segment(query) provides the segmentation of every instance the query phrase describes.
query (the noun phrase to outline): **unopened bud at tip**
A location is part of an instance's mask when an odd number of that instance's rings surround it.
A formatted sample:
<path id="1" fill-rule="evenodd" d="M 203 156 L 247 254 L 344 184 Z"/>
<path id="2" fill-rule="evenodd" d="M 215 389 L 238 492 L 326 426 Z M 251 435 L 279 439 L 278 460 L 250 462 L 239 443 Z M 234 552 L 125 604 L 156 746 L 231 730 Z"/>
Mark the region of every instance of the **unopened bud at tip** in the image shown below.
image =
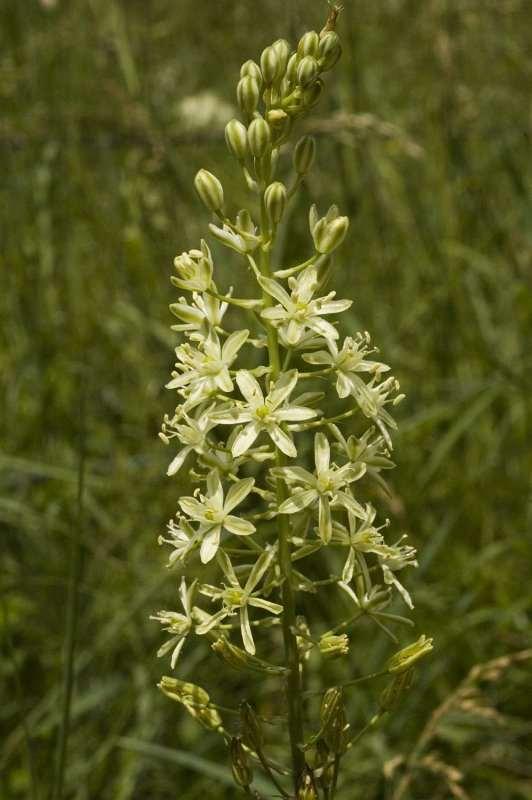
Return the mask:
<path id="1" fill-rule="evenodd" d="M 197 193 L 204 204 L 211 212 L 218 212 L 223 208 L 224 198 L 223 189 L 222 185 L 216 176 L 202 168 L 196 175 L 194 183 Z"/>

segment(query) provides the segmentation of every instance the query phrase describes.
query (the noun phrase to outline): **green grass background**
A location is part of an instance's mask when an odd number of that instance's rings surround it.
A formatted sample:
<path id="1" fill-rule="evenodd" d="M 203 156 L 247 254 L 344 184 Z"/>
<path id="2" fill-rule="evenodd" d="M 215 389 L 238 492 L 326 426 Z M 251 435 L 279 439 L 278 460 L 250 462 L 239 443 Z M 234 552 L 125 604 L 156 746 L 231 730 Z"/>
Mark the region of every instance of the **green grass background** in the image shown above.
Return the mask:
<path id="1" fill-rule="evenodd" d="M 157 692 L 155 683 L 168 666 L 154 659 L 160 633 L 148 614 L 174 602 L 176 582 L 155 542 L 186 483 L 164 477 L 169 452 L 155 439 L 162 414 L 172 406 L 163 387 L 173 360 L 168 304 L 176 296 L 168 281 L 174 254 L 197 245 L 208 221 L 191 187 L 200 166 L 216 171 L 237 206 L 245 193 L 222 142 L 223 121 L 231 112 L 239 64 L 281 35 L 295 40 L 306 28 L 321 27 L 325 10 L 319 0 L 69 0 L 47 5 L 36 0 L 4 0 L 0 9 L 0 237 L 0 365 L 2 393 L 0 472 L 2 680 L 0 798 L 51 798 L 61 702 L 67 584 L 73 543 L 79 536 L 83 552 L 73 702 L 64 797 L 108 800 L 235 797 L 235 789 L 224 788 L 226 757 L 223 745 Z M 420 550 L 420 569 L 408 572 L 418 630 L 435 636 L 435 655 L 421 669 L 413 691 L 386 726 L 365 739 L 347 759 L 341 798 L 391 798 L 395 778 L 382 766 L 410 751 L 429 716 L 474 664 L 530 646 L 531 558 L 530 522 L 532 182 L 531 134 L 532 8 L 527 0 L 346 0 L 340 29 L 346 50 L 313 121 L 318 130 L 318 163 L 291 215 L 286 262 L 308 253 L 307 208 L 315 200 L 324 208 L 336 201 L 352 219 L 347 241 L 337 259 L 336 284 L 340 295 L 355 298 L 349 328 L 370 330 L 408 395 L 399 410 L 392 501 L 384 511 Z M 448 716 L 431 751 L 463 772 L 463 792 L 474 799 L 532 798 L 530 676 L 524 667 L 509 669 L 486 691 L 497 718 L 461 710 Z M 179 672 L 208 686 L 217 701 L 242 695 L 245 681 L 237 672 L 225 679 L 206 651 L 188 647 Z M 352 646 L 353 668 L 364 673 L 378 667 L 390 646 L 374 632 Z M 354 731 L 373 713 L 380 686 L 351 693 L 350 716 Z M 442 776 L 420 769 L 411 798 L 452 797 Z M 86 429 L 84 520 L 76 507 L 81 428 Z M 236 263 L 216 249 L 222 285 L 235 280 Z M 197 103 L 217 112 L 201 124 Z"/>

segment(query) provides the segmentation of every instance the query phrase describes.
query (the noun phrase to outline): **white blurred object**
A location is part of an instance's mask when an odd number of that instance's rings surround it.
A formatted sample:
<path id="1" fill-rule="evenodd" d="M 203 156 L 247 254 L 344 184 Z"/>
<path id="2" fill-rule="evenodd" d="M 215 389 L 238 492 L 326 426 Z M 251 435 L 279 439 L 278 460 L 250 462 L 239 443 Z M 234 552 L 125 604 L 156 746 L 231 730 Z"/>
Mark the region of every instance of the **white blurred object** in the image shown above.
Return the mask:
<path id="1" fill-rule="evenodd" d="M 213 92 L 207 91 L 183 98 L 179 103 L 177 107 L 177 113 L 180 119 L 186 128 L 197 130 L 209 127 L 214 127 L 223 128 L 228 121 L 234 116 L 234 107 L 229 103 L 223 100 Z"/>

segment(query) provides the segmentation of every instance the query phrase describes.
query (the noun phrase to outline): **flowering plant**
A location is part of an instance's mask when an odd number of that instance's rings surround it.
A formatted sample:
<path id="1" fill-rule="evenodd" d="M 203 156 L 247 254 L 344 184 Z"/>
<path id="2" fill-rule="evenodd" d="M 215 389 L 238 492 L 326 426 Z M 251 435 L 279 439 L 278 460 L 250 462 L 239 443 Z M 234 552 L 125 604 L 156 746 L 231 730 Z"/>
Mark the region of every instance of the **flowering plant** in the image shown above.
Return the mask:
<path id="1" fill-rule="evenodd" d="M 175 668 L 187 638 L 196 635 L 210 640 L 214 653 L 231 667 L 281 679 L 285 691 L 291 767 L 271 760 L 260 718 L 248 702 L 241 703 L 239 731 L 231 731 L 205 689 L 175 677 L 163 676 L 159 687 L 204 725 L 226 737 L 235 781 L 249 796 L 260 797 L 253 783 L 253 762 L 260 763 L 278 796 L 332 800 L 335 796 L 341 759 L 360 735 L 394 707 L 411 682 L 414 663 L 431 650 L 431 641 L 423 637 L 394 654 L 379 674 L 390 676 L 375 714 L 357 735 L 351 734 L 344 706 L 344 690 L 368 675 L 322 690 L 321 711 L 312 736 L 307 733 L 305 666 L 312 652 L 323 658 L 349 658 L 349 630 L 365 616 L 397 642 L 391 626 L 411 621 L 387 610 L 395 590 L 410 609 L 411 597 L 397 576 L 406 566 L 417 566 L 414 548 L 399 541 L 387 544 L 374 507 L 357 499 L 357 486 L 364 480 L 386 486 L 381 473 L 393 466 L 390 456 L 395 422 L 389 410 L 401 400 L 396 379 L 385 376 L 390 367 L 377 360 L 367 332 L 342 339 L 336 318 L 352 305 L 327 289 L 333 254 L 345 238 L 349 222 L 333 205 L 323 217 L 313 205 L 308 216 L 313 253 L 302 263 L 286 268 L 273 264 L 273 247 L 286 206 L 313 165 L 316 144 L 309 135 L 298 139 L 293 151 L 293 175 L 286 183 L 275 178 L 296 123 L 316 105 L 324 89 L 323 75 L 334 67 L 342 51 L 335 27 L 339 9 L 332 6 L 324 30 L 303 35 L 294 53 L 287 41 L 279 40 L 263 51 L 259 64 L 248 60 L 242 67 L 236 95 L 245 122 L 234 119 L 226 126 L 226 142 L 254 198 L 253 207 L 231 215 L 220 180 L 203 169 L 194 180 L 198 195 L 217 221 L 209 226 L 213 238 L 242 257 L 259 290 L 259 297 L 243 298 L 216 284 L 213 258 L 207 243 L 176 258 L 173 282 L 185 294 L 170 306 L 185 341 L 176 348 L 176 366 L 167 388 L 177 392 L 178 404 L 174 414 L 165 418 L 160 436 L 167 445 L 179 444 L 167 471 L 173 476 L 186 465 L 197 487 L 192 496 L 180 497 L 177 515 L 160 541 L 170 545 L 169 564 L 182 572 L 199 558 L 199 577 L 188 585 L 182 576 L 179 591 L 182 611 L 161 611 L 154 617 L 170 636 L 158 652 Z M 350 614 L 323 631 L 300 614 L 300 593 L 316 593 L 336 587 L 352 607 Z M 252 321 L 248 329 L 232 332 L 226 327 L 230 309 L 246 309 Z M 355 416 L 368 423 L 362 434 L 345 436 L 341 428 Z M 324 564 L 337 563 L 336 574 L 316 578 Z M 282 633 L 283 656 L 275 663 L 264 654 L 276 653 Z M 314 463 L 305 463 L 310 444 Z M 338 413 L 327 415 L 331 405 L 339 405 Z"/>

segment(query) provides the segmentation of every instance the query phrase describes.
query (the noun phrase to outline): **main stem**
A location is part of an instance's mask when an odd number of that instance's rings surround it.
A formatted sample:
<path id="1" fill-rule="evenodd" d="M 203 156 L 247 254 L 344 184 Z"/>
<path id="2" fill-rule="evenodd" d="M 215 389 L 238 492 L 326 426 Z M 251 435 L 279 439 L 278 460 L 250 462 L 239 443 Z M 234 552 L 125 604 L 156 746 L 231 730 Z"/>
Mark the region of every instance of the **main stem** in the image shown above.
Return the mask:
<path id="1" fill-rule="evenodd" d="M 299 655 L 295 633 L 296 617 L 295 600 L 292 582 L 292 566 L 290 536 L 290 521 L 287 515 L 278 515 L 278 548 L 280 569 L 283 578 L 282 591 L 283 610 L 282 621 L 286 666 L 289 670 L 286 689 L 287 696 L 289 731 L 293 769 L 294 785 L 297 791 L 297 783 L 305 765 L 304 757 L 300 746 L 303 742 L 302 692 Z M 281 364 L 278 337 L 276 330 L 269 322 L 267 326 L 269 359 L 271 370 L 271 380 L 277 380 L 281 372 Z M 266 277 L 271 277 L 270 256 L 272 241 L 268 247 L 261 247 L 260 271 Z M 268 240 L 268 222 L 262 195 L 261 202 L 261 229 L 263 244 Z M 276 479 L 276 492 L 278 506 L 287 498 L 287 491 L 283 480 Z M 284 454 L 276 447 L 276 466 L 284 466 L 286 461 Z M 263 298 L 265 306 L 271 306 L 273 302 L 271 296 L 263 290 Z"/>

